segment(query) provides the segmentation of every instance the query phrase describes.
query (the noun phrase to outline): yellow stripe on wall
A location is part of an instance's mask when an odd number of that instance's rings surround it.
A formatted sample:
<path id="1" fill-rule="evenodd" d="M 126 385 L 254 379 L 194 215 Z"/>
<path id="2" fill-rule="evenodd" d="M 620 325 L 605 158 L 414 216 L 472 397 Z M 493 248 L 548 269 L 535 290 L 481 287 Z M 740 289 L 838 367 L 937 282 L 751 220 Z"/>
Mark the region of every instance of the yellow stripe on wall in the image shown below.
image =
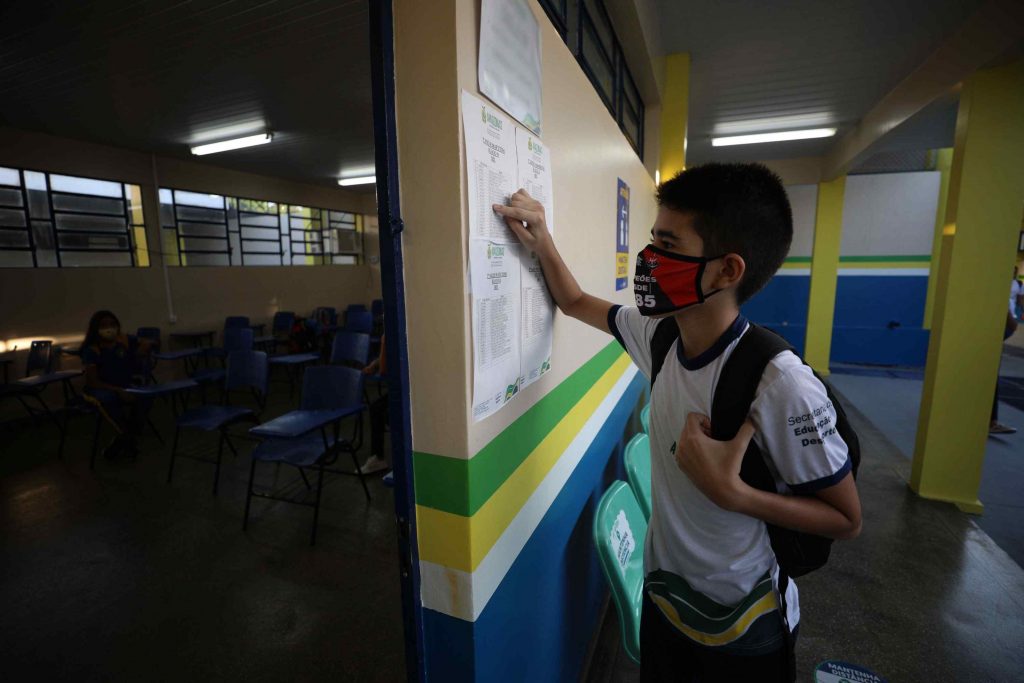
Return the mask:
<path id="1" fill-rule="evenodd" d="M 630 359 L 623 353 L 580 400 L 563 418 L 475 514 L 468 517 L 417 505 L 417 523 L 420 559 L 467 572 L 474 571 L 546 476 L 630 365 Z"/>

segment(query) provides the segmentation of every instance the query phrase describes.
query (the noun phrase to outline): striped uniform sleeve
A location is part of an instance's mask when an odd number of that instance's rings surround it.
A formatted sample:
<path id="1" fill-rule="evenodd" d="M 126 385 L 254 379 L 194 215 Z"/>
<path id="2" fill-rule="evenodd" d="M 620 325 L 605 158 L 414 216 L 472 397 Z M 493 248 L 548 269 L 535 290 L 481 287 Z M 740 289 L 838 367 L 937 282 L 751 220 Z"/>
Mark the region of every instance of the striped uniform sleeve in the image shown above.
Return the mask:
<path id="1" fill-rule="evenodd" d="M 768 455 L 778 475 L 793 493 L 811 494 L 839 483 L 851 470 L 851 462 L 846 444 L 836 429 L 836 412 L 823 385 L 805 364 L 797 362 L 792 364 L 758 394 L 751 408 L 750 416 L 757 431 L 757 439 Z"/>

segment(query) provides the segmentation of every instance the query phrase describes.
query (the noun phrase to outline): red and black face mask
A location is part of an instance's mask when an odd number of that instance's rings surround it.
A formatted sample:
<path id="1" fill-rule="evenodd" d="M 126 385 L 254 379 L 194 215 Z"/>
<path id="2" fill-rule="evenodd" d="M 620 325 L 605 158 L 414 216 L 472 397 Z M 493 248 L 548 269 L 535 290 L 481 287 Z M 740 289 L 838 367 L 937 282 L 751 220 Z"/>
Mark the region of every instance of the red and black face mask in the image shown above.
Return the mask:
<path id="1" fill-rule="evenodd" d="M 722 257 L 695 257 L 680 255 L 649 245 L 638 254 L 634 279 L 634 294 L 640 313 L 645 316 L 661 315 L 678 311 L 690 306 L 702 303 L 717 290 L 705 294 L 702 290 L 701 280 L 707 263 Z"/>

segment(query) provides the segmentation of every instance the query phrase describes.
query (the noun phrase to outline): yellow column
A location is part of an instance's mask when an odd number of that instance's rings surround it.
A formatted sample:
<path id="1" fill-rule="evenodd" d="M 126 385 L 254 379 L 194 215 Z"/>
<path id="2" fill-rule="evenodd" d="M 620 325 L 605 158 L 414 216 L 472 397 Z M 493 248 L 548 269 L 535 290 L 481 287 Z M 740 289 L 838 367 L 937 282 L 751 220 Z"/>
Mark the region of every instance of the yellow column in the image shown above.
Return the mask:
<path id="1" fill-rule="evenodd" d="M 819 185 L 815 229 L 812 254 L 810 288 L 804 358 L 822 376 L 828 375 L 840 251 L 843 209 L 846 175 Z"/>
<path id="2" fill-rule="evenodd" d="M 941 256 L 943 229 L 946 222 L 946 213 L 950 174 L 952 164 L 953 148 L 937 149 L 937 161 L 936 168 L 940 173 L 940 190 L 937 203 L 935 226 L 925 307 L 922 325 L 924 329 L 931 329 L 934 306 L 934 299 Z"/>
<path id="3" fill-rule="evenodd" d="M 667 180 L 685 168 L 687 132 L 690 60 L 689 53 L 675 53 L 665 57 L 665 78 L 661 114 L 660 158 L 658 168 L 660 179 Z"/>
<path id="4" fill-rule="evenodd" d="M 961 93 L 943 239 L 923 394 L 910 485 L 922 497 L 952 502 L 964 511 L 980 514 L 983 509 L 978 494 L 1007 309 L 1009 279 L 1012 271 L 1024 193 L 1024 100 L 1024 59 L 1007 65 L 979 71 L 966 81 Z"/>

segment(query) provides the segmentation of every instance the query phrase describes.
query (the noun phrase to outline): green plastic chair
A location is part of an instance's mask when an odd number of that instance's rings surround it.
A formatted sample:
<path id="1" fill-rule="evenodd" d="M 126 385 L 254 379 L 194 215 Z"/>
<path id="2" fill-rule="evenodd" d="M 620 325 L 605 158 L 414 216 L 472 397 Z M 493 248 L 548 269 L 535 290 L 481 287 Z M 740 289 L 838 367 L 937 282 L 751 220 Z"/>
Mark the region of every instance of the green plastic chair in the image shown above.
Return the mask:
<path id="1" fill-rule="evenodd" d="M 645 433 L 649 434 L 649 425 L 650 405 L 649 401 L 642 409 L 640 415 L 641 424 L 644 432 Z"/>
<path id="2" fill-rule="evenodd" d="M 632 491 L 626 482 L 616 480 L 602 497 L 598 505 L 593 527 L 594 540 L 603 570 L 610 587 L 619 618 L 623 646 L 628 656 L 636 663 L 640 664 L 640 647 L 639 640 L 641 617 L 641 602 L 644 579 L 643 560 L 643 547 L 647 529 L 647 523 Z"/>
<path id="3" fill-rule="evenodd" d="M 624 463 L 628 482 L 644 515 L 645 520 L 649 520 L 652 508 L 651 497 L 651 461 L 649 439 L 648 434 L 636 434 L 627 444 L 624 455 Z"/>

